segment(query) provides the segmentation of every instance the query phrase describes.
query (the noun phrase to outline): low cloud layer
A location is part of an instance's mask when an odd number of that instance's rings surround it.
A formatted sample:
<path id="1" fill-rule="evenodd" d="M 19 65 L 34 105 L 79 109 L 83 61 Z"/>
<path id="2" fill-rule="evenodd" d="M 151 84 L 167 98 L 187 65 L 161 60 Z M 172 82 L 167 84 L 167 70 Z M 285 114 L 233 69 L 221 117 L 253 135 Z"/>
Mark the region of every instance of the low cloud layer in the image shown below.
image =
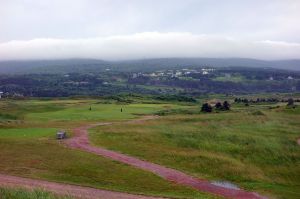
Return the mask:
<path id="1" fill-rule="evenodd" d="M 214 0 L 45 0 L 41 1 L 35 0 L 0 0 L 0 60 L 41 59 L 88 58 L 106 59 L 110 60 L 173 57 L 241 57 L 265 59 L 300 59 L 300 28 L 299 24 L 300 12 L 300 0 L 228 0 L 224 1 Z"/>
<path id="2" fill-rule="evenodd" d="M 0 60 L 47 59 L 82 58 L 92 58 L 110 60 L 140 59 L 149 58 L 176 57 L 242 57 L 264 59 L 295 59 L 300 58 L 300 43 L 290 43 L 278 41 L 254 41 L 240 40 L 213 35 L 199 35 L 190 33 L 178 32 L 163 33 L 155 32 L 146 32 L 130 35 L 123 35 L 92 38 L 78 39 L 62 39 L 44 38 L 25 41 L 12 41 L 0 43 Z"/>

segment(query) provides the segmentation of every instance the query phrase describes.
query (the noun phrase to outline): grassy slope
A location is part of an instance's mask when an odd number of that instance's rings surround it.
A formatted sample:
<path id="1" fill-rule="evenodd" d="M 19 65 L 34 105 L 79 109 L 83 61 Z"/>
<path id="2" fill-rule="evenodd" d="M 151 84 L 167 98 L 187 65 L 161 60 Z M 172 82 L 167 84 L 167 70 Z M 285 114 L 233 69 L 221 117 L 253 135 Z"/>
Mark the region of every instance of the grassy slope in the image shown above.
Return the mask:
<path id="1" fill-rule="evenodd" d="M 95 144 L 136 156 L 161 164 L 165 165 L 185 171 L 196 176 L 212 179 L 227 180 L 238 184 L 250 190 L 256 190 L 274 195 L 281 198 L 299 198 L 300 182 L 300 148 L 296 143 L 295 139 L 299 136 L 300 128 L 300 108 L 287 110 L 283 107 L 276 109 L 269 109 L 265 106 L 257 106 L 246 108 L 236 108 L 234 112 L 213 114 L 167 116 L 155 121 L 149 121 L 143 124 L 122 125 L 108 126 L 104 126 L 91 130 L 91 138 Z"/>
<path id="2" fill-rule="evenodd" d="M 196 198 L 213 198 L 190 189 L 172 184 L 150 173 L 100 157 L 95 155 L 66 148 L 53 138 L 58 125 L 63 125 L 54 121 L 56 117 L 52 117 L 53 111 L 65 111 L 61 114 L 72 113 L 72 110 L 80 108 L 81 105 L 85 106 L 89 103 L 73 100 L 69 101 L 27 101 L 2 102 L 1 106 L 5 109 L 6 113 L 14 114 L 18 113 L 20 118 L 28 118 L 27 113 L 33 114 L 32 112 L 49 115 L 49 120 L 45 120 L 36 121 L 31 119 L 20 123 L 12 121 L 8 123 L 4 120 L 0 121 L 3 125 L 0 128 L 0 146 L 1 150 L 0 157 L 0 173 L 50 180 L 113 190 L 152 195 L 157 195 L 173 197 Z M 147 113 L 150 109 L 145 109 L 145 105 L 135 105 L 131 112 L 140 113 Z M 63 126 L 69 127 L 75 123 L 70 122 L 64 122 Z M 124 114 L 123 118 L 130 118 L 135 116 L 129 114 Z M 68 119 L 68 117 L 77 118 L 71 114 L 63 116 Z M 148 105 L 155 110 L 160 106 Z M 111 116 L 101 112 L 103 118 Z M 86 110 L 83 114 L 90 114 Z M 47 126 L 50 128 L 41 128 Z M 99 107 L 103 107 L 102 103 Z"/>
<path id="3" fill-rule="evenodd" d="M 67 196 L 57 196 L 45 191 L 41 190 L 35 190 L 31 191 L 23 189 L 2 188 L 0 186 L 0 199 L 71 199 L 71 197 Z"/>

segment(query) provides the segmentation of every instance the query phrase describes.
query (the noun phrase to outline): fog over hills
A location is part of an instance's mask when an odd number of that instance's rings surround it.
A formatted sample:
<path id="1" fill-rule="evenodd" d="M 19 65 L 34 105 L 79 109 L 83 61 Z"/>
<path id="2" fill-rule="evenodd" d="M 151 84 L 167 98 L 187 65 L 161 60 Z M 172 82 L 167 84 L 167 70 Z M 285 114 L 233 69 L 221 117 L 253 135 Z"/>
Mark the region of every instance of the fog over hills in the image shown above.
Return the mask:
<path id="1" fill-rule="evenodd" d="M 143 70 L 178 67 L 198 67 L 207 65 L 216 67 L 227 66 L 262 67 L 269 67 L 292 70 L 299 70 L 300 48 L 300 28 L 299 24 L 300 12 L 300 1 L 296 0 L 282 1 L 278 0 L 270 1 L 249 0 L 241 1 L 236 0 L 220 1 L 198 0 L 156 0 L 132 0 L 128 1 L 110 0 L 93 0 L 89 1 L 77 0 L 59 0 L 25 1 L 12 0 L 8 1 L 0 1 L 0 73 L 49 72 L 77 72 L 100 71 L 107 66 L 116 70 Z M 40 60 L 38 61 L 21 61 L 23 60 Z"/>
<path id="2" fill-rule="evenodd" d="M 109 69 L 119 71 L 146 71 L 177 68 L 196 67 L 239 67 L 270 68 L 289 70 L 300 70 L 300 59 L 288 60 L 281 60 L 271 61 L 242 58 L 158 58 L 156 59 L 130 60 L 122 61 L 108 61 L 93 59 L 73 59 L 51 60 L 4 61 L 0 61 L 0 73 L 4 74 L 6 73 L 11 74 L 15 73 L 19 74 L 26 73 L 75 73 L 100 72 Z"/>

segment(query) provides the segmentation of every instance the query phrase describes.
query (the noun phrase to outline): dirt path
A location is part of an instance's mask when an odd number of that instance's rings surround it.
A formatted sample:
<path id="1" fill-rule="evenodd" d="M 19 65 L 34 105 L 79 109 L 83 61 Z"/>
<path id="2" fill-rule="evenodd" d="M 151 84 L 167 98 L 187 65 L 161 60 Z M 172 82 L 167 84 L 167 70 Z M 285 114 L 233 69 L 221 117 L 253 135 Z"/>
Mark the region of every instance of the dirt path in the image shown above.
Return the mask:
<path id="1" fill-rule="evenodd" d="M 73 185 L 64 184 L 32 179 L 17 177 L 13 176 L 1 175 L 0 173 L 0 186 L 3 187 L 14 187 L 12 188 L 20 187 L 28 189 L 40 188 L 49 191 L 53 192 L 60 195 L 65 195 L 72 196 L 76 198 L 93 199 L 161 199 L 163 198 L 149 197 L 140 195 L 136 195 L 116 192 L 97 189 L 92 188 Z"/>
<path id="2" fill-rule="evenodd" d="M 96 147 L 91 145 L 88 138 L 88 129 L 97 126 L 112 125 L 117 123 L 99 123 L 94 125 L 85 126 L 74 129 L 75 136 L 70 139 L 66 140 L 66 144 L 70 147 L 79 149 L 93 153 L 102 156 L 136 167 L 156 174 L 167 180 L 171 181 L 175 183 L 191 187 L 203 192 L 206 192 L 225 197 L 229 198 L 240 199 L 261 199 L 265 198 L 253 192 L 249 192 L 241 190 L 226 188 L 213 184 L 208 181 L 193 177 L 186 174 L 177 170 L 168 168 L 160 165 L 145 161 L 123 154 L 100 147 Z M 141 119 L 134 120 L 125 122 L 126 123 L 137 123 L 156 118 L 155 116 L 148 116 Z"/>

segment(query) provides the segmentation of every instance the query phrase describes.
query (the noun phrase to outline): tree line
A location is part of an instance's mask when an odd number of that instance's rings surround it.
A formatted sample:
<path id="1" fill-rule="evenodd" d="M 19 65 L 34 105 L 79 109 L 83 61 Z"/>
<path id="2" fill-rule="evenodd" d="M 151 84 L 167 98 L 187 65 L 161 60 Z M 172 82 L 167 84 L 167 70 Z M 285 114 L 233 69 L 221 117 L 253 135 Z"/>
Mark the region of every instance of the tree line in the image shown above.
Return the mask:
<path id="1" fill-rule="evenodd" d="M 213 107 L 212 105 L 208 103 L 204 103 L 201 108 L 201 112 L 204 112 L 209 113 L 214 111 L 212 110 L 219 111 L 228 111 L 230 110 L 230 106 L 231 106 L 228 101 L 224 101 L 223 103 L 219 102 L 217 102 Z"/>

